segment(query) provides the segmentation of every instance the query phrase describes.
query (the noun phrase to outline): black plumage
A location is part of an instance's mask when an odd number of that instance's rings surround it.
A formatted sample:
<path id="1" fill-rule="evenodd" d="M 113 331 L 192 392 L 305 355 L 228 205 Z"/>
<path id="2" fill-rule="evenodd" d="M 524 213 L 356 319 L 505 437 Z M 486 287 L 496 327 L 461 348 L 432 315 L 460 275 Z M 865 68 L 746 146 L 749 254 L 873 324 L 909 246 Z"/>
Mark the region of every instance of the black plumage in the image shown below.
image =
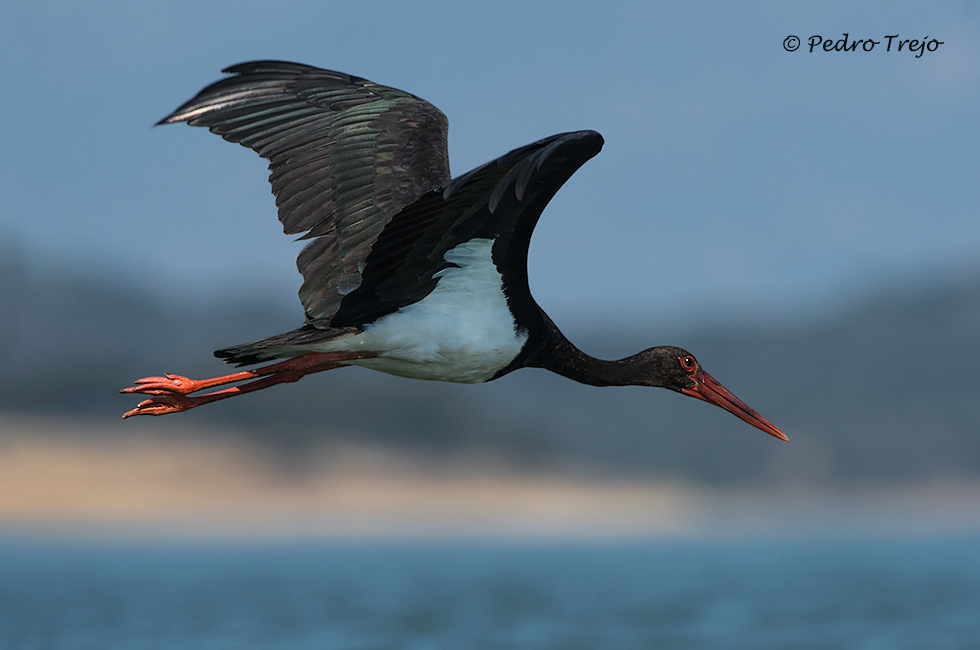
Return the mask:
<path id="1" fill-rule="evenodd" d="M 309 320 L 330 322 L 344 296 L 359 286 L 364 264 L 375 240 L 394 215 L 428 191 L 446 184 L 450 178 L 447 144 L 448 122 L 440 110 L 413 95 L 350 75 L 289 62 L 261 61 L 235 65 L 223 71 L 235 75 L 212 84 L 158 123 L 167 124 L 184 121 L 193 126 L 203 126 L 227 140 L 245 145 L 270 161 L 270 180 L 284 232 L 313 240 L 300 254 L 297 265 L 305 280 L 299 294 Z"/>

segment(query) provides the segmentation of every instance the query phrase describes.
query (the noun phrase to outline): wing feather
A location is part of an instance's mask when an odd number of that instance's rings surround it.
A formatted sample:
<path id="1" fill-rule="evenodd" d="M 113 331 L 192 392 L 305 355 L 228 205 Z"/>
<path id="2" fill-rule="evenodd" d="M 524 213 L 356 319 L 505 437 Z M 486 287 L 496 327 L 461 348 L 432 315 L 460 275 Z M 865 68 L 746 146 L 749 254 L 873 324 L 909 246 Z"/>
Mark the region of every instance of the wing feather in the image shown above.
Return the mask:
<path id="1" fill-rule="evenodd" d="M 444 255 L 461 243 L 477 237 L 494 239 L 493 253 L 496 266 L 502 271 L 512 309 L 525 309 L 531 318 L 536 314 L 527 281 L 527 256 L 531 235 L 539 217 L 550 199 L 581 165 L 599 152 L 603 143 L 602 137 L 592 130 L 555 135 L 515 150 L 452 181 L 444 187 L 428 192 L 401 212 L 375 241 L 367 258 L 361 284 L 344 299 L 332 322 L 332 327 L 357 327 L 420 300 L 436 286 L 439 271 L 449 266 Z"/>
<path id="2" fill-rule="evenodd" d="M 233 66 L 223 71 L 232 75 L 207 87 L 159 123 L 186 122 L 193 126 L 203 126 L 227 140 L 250 148 L 270 162 L 270 178 L 284 232 L 312 239 L 296 261 L 304 279 L 300 297 L 310 321 L 330 322 L 345 295 L 359 286 L 365 261 L 372 244 L 393 216 L 428 191 L 446 184 L 450 178 L 447 146 L 448 122 L 436 107 L 413 95 L 346 74 L 288 62 L 258 61 Z"/>

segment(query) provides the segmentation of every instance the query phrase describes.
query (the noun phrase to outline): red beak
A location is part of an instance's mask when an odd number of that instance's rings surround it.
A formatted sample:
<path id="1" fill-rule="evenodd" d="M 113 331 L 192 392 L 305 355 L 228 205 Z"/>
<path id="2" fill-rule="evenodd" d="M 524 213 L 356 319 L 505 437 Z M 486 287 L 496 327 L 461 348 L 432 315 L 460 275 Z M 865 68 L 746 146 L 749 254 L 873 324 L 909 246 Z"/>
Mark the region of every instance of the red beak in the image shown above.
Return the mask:
<path id="1" fill-rule="evenodd" d="M 699 370 L 690 377 L 697 383 L 694 387 L 682 389 L 684 394 L 710 403 L 723 408 L 746 422 L 771 435 L 788 442 L 788 437 L 763 417 L 735 396 L 706 372 Z"/>

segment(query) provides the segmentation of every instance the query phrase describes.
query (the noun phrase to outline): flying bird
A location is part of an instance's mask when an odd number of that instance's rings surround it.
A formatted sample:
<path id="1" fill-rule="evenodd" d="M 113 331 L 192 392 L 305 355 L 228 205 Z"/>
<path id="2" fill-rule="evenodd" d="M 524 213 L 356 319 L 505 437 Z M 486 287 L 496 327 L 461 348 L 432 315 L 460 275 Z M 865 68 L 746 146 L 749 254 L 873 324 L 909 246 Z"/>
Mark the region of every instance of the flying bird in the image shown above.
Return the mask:
<path id="1" fill-rule="evenodd" d="M 240 64 L 222 71 L 231 75 L 211 84 L 160 122 L 203 126 L 225 139 L 246 146 L 270 162 L 270 180 L 284 232 L 310 241 L 296 261 L 304 280 L 298 295 L 305 310 L 305 322 L 299 329 L 216 351 L 215 356 L 242 367 L 280 359 L 272 364 L 209 379 L 195 380 L 172 374 L 141 379 L 121 392 L 152 395 L 122 416 L 159 415 L 181 411 L 342 366 L 357 365 L 403 377 L 466 383 L 488 382 L 523 367 L 542 368 L 592 386 L 645 386 L 665 388 L 717 405 L 772 436 L 787 440 L 781 431 L 713 379 L 689 352 L 674 346 L 654 347 L 617 361 L 601 360 L 582 352 L 567 339 L 535 301 L 528 286 L 527 255 L 533 228 L 548 202 L 577 169 L 601 150 L 603 138 L 589 130 L 554 135 L 517 149 L 456 178 L 451 178 L 447 147 L 448 121 L 437 107 L 406 92 L 342 73 L 289 62 L 260 61 Z"/>

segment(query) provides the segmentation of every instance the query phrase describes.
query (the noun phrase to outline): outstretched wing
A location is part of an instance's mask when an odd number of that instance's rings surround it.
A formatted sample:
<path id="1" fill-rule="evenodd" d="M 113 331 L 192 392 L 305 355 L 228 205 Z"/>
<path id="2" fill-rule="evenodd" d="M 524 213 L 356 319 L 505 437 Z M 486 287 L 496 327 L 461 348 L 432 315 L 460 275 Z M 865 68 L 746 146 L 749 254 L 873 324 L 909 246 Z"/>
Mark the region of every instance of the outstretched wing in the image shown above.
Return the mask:
<path id="1" fill-rule="evenodd" d="M 447 143 L 448 122 L 436 107 L 413 95 L 346 74 L 288 62 L 260 61 L 235 65 L 222 72 L 234 74 L 207 87 L 159 123 L 186 122 L 193 126 L 205 126 L 228 141 L 242 143 L 270 161 L 270 178 L 284 232 L 314 239 L 301 253 L 296 263 L 304 278 L 300 298 L 310 321 L 330 321 L 344 297 L 361 285 L 365 261 L 376 239 L 393 216 L 429 190 L 445 185 L 450 179 Z"/>
<path id="2" fill-rule="evenodd" d="M 332 322 L 332 327 L 359 326 L 424 298 L 437 285 L 439 271 L 451 265 L 445 258 L 447 252 L 464 242 L 478 237 L 493 240 L 493 263 L 501 273 L 511 309 L 525 327 L 539 312 L 530 294 L 527 276 L 527 254 L 532 232 L 547 203 L 580 166 L 599 152 L 603 144 L 603 138 L 593 130 L 554 135 L 512 151 L 453 180 L 443 188 L 428 192 L 402 211 L 381 233 L 366 261 L 361 285 L 344 299 Z"/>

